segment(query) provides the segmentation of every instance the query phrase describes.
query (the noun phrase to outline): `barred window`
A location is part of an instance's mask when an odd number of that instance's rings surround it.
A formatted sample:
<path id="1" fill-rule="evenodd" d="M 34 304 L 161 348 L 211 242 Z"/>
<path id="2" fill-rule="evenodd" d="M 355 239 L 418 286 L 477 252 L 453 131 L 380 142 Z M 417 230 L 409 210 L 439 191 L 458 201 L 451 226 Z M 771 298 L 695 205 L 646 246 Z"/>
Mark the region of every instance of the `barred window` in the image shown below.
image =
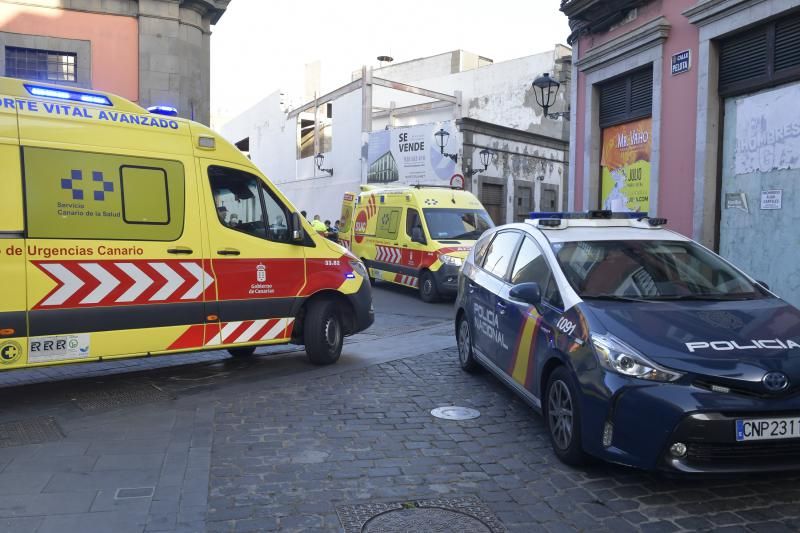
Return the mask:
<path id="1" fill-rule="evenodd" d="M 64 82 L 76 82 L 77 54 L 15 47 L 5 47 L 6 76 L 25 79 L 45 81 Z"/>

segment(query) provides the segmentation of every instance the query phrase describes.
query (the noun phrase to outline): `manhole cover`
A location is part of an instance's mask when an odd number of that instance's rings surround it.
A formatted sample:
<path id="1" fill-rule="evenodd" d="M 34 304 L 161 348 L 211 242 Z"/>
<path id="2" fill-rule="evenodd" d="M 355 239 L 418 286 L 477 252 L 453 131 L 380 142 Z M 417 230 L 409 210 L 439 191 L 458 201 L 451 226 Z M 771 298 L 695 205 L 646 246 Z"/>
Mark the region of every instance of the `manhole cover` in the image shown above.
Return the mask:
<path id="1" fill-rule="evenodd" d="M 430 413 L 435 417 L 450 420 L 467 420 L 476 418 L 480 416 L 480 412 L 477 410 L 469 408 L 456 406 L 447 406 L 433 409 Z"/>
<path id="2" fill-rule="evenodd" d="M 73 399 L 81 410 L 88 411 L 106 409 L 172 399 L 169 394 L 151 384 L 145 383 L 109 383 L 99 386 L 106 387 L 71 395 Z"/>
<path id="3" fill-rule="evenodd" d="M 466 497 L 443 498 L 390 503 L 371 503 L 338 507 L 337 512 L 345 533 L 403 533 L 420 531 L 429 532 L 445 532 L 456 531 L 468 533 L 504 533 L 506 529 L 486 505 L 473 495 Z"/>
<path id="4" fill-rule="evenodd" d="M 29 419 L 0 423 L 0 448 L 19 446 L 55 441 L 65 438 L 54 418 L 49 417 L 38 417 Z"/>
<path id="5" fill-rule="evenodd" d="M 455 531 L 467 533 L 491 533 L 491 529 L 485 524 L 474 517 L 450 510 L 435 508 L 411 508 L 407 509 L 392 510 L 379 515 L 369 520 L 362 528 L 363 533 L 386 533 L 418 531 L 433 532 L 448 532 Z"/>

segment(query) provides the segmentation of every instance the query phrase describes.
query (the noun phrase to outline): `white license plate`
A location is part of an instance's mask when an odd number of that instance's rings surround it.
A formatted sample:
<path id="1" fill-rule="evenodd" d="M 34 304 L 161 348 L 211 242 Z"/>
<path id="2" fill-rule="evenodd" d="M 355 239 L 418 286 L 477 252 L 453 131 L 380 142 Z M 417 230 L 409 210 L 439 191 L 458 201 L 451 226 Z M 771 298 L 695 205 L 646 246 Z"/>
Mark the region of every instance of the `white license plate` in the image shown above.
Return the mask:
<path id="1" fill-rule="evenodd" d="M 800 438 L 800 417 L 791 418 L 736 420 L 736 441 L 768 440 Z"/>

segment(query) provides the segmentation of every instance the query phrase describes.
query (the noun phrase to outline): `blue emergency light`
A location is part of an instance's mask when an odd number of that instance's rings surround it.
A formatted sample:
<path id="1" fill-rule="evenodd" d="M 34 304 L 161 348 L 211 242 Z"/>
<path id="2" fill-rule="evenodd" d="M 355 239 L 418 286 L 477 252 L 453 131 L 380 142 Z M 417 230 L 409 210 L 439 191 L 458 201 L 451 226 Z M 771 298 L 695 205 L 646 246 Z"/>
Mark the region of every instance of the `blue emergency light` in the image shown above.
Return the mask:
<path id="1" fill-rule="evenodd" d="M 178 111 L 176 107 L 166 106 L 157 105 L 146 108 L 151 113 L 156 114 L 173 117 L 178 117 Z"/>
<path id="2" fill-rule="evenodd" d="M 33 96 L 42 97 L 93 104 L 109 106 L 114 106 L 109 98 L 103 95 L 65 89 L 59 89 L 28 84 L 24 84 L 25 89 Z"/>

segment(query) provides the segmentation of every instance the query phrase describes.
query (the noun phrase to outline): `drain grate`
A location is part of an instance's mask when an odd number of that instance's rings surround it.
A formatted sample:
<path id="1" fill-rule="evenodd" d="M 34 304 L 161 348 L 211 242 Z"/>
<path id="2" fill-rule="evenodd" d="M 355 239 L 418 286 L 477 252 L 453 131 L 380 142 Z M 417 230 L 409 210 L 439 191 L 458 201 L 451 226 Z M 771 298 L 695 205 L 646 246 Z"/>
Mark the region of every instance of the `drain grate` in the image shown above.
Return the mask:
<path id="1" fill-rule="evenodd" d="M 171 395 L 151 384 L 145 383 L 107 383 L 101 388 L 71 395 L 79 408 L 85 411 L 93 411 L 140 404 L 173 399 Z"/>
<path id="2" fill-rule="evenodd" d="M 391 503 L 371 503 L 337 507 L 337 513 L 345 533 L 405 533 L 409 531 L 442 532 L 457 531 L 467 533 L 502 533 L 506 531 L 503 525 L 487 506 L 475 496 L 444 498 Z"/>
<path id="3" fill-rule="evenodd" d="M 55 420 L 50 417 L 37 417 L 35 418 L 0 423 L 0 448 L 29 445 L 60 440 L 64 438 L 63 433 Z"/>

